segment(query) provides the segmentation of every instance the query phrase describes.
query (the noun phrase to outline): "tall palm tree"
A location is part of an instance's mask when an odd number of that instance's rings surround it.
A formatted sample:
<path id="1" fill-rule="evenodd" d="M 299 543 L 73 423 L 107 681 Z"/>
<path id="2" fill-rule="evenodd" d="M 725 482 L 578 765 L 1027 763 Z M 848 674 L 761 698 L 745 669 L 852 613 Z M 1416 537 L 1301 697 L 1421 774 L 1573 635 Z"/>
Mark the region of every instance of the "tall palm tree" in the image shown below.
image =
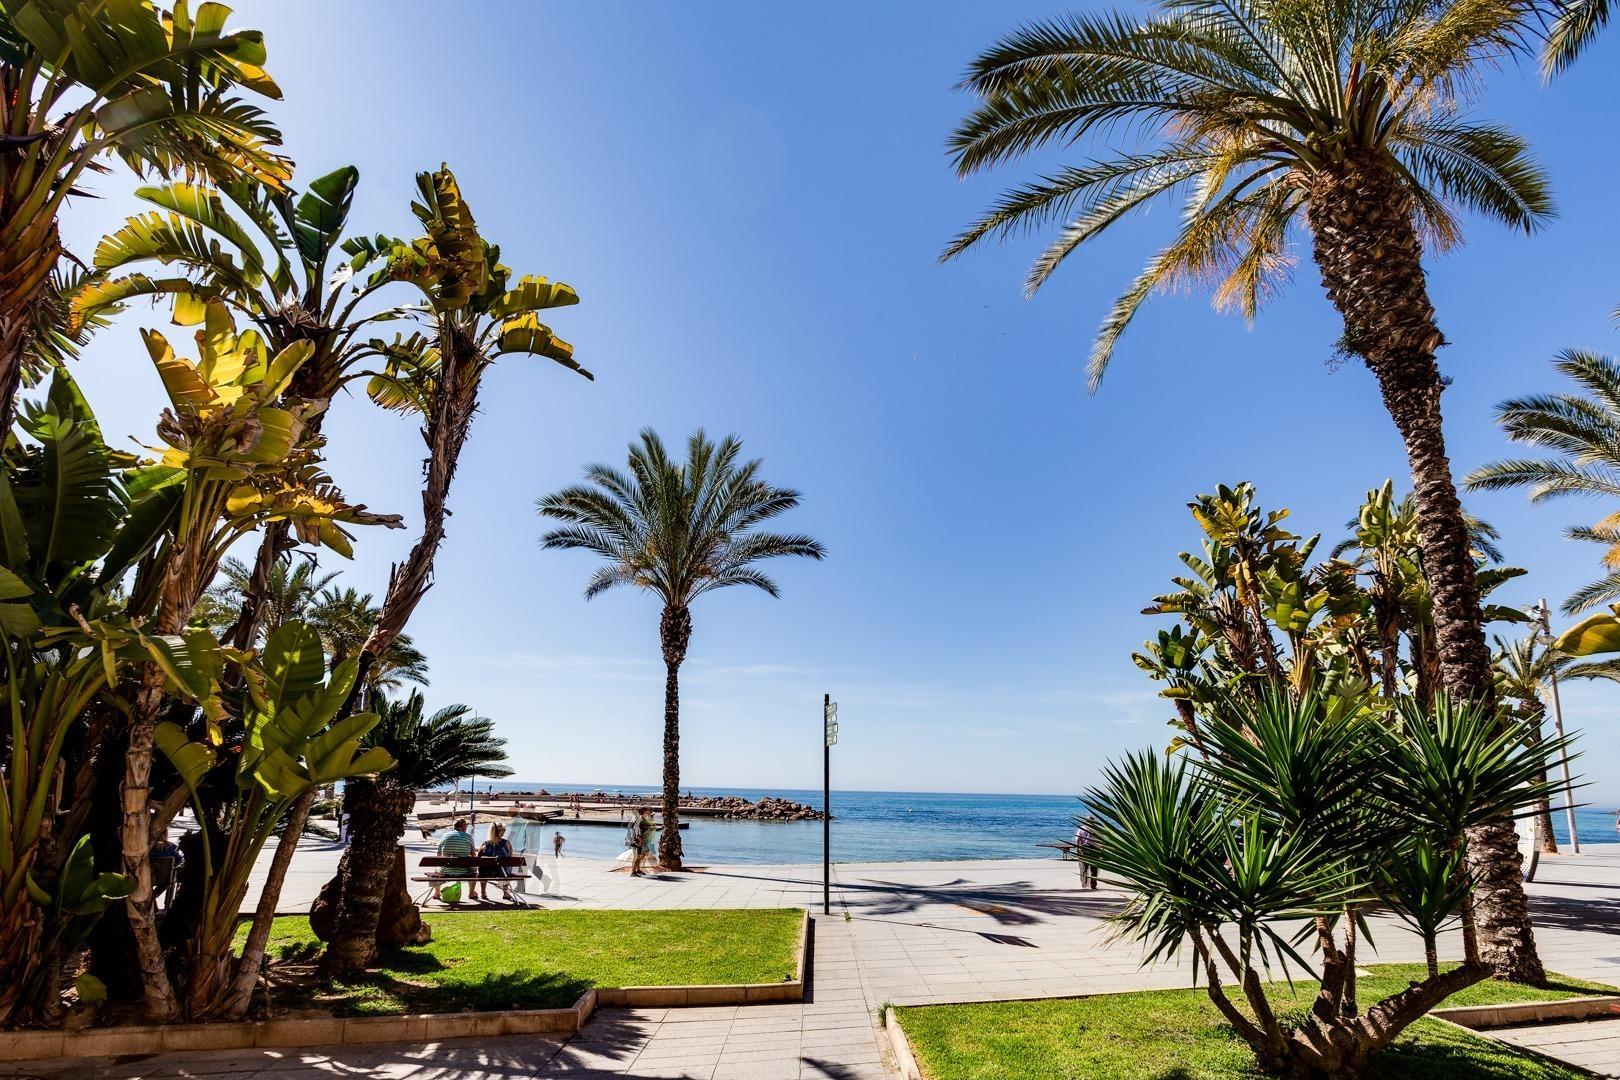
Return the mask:
<path id="1" fill-rule="evenodd" d="M 685 462 L 672 461 L 657 433 L 646 428 L 628 450 L 628 474 L 599 463 L 584 470 L 587 482 L 544 497 L 537 502 L 540 515 L 568 523 L 542 538 L 546 549 L 585 549 L 606 560 L 586 585 L 587 600 L 617 585 L 631 585 L 655 594 L 661 601 L 660 639 L 666 671 L 663 749 L 663 819 L 659 858 L 664 868 L 680 869 L 682 856 L 679 826 L 679 669 L 685 658 L 692 633 L 691 603 L 706 592 L 733 585 L 753 586 L 777 598 L 778 586 L 755 565 L 764 560 L 790 555 L 822 560 L 825 548 L 810 536 L 758 532 L 755 527 L 799 505 L 800 492 L 770 485 L 760 478 L 762 459 L 739 461 L 742 444 L 734 435 L 715 443 L 700 430 L 689 438 Z"/>
<path id="2" fill-rule="evenodd" d="M 1202 281 L 1214 286 L 1216 303 L 1251 316 L 1287 280 L 1291 241 L 1302 233 L 1344 327 L 1338 347 L 1367 363 L 1407 449 L 1416 494 L 1425 567 L 1435 592 L 1438 645 L 1446 688 L 1461 698 L 1490 698 L 1491 668 L 1465 523 L 1446 456 L 1435 351 L 1444 343 L 1425 285 L 1423 243 L 1442 249 L 1460 239 L 1459 211 L 1471 211 L 1529 233 L 1553 212 L 1545 179 L 1522 139 L 1500 125 L 1462 120 L 1455 111 L 1461 91 L 1522 42 L 1529 6 L 1420 0 L 1398 5 L 1161 0 L 1145 14 L 1083 14 L 1030 25 L 1007 36 L 974 61 L 963 85 L 980 100 L 950 140 L 955 165 L 963 176 L 1127 126 L 1156 142 L 1150 148 L 1058 169 L 1011 190 L 945 250 L 948 259 L 987 239 L 1050 226 L 1058 233 L 1028 273 L 1026 290 L 1036 291 L 1068 256 L 1132 211 L 1176 195 L 1185 199 L 1180 226 L 1106 316 L 1090 358 L 1090 383 L 1095 389 L 1124 331 L 1151 292 Z M 1499 821 L 1471 836 L 1485 957 L 1497 973 L 1535 982 L 1543 978 L 1524 898 L 1511 822 Z"/>
<path id="3" fill-rule="evenodd" d="M 0 0 L 0 185 L 0 430 L 10 430 L 17 390 L 37 354 L 31 340 L 44 329 L 35 317 L 42 302 L 51 305 L 51 276 L 63 252 L 58 219 L 66 198 L 78 191 L 85 175 L 117 157 L 141 173 L 197 172 L 218 179 L 251 179 L 278 189 L 290 175 L 290 164 L 274 152 L 281 138 L 261 111 L 235 95 L 238 89 L 277 99 L 281 92 L 263 69 L 266 54 L 261 33 L 251 30 L 226 31 L 224 5 L 175 3 L 170 11 L 148 4 L 106 4 L 104 0 Z"/>
<path id="4" fill-rule="evenodd" d="M 1553 366 L 1577 385 L 1579 392 L 1536 395 L 1510 399 L 1497 406 L 1497 419 L 1512 441 L 1553 452 L 1554 457 L 1504 460 L 1480 467 L 1465 479 L 1471 490 L 1528 489 L 1532 503 L 1572 495 L 1620 500 L 1620 363 L 1609 357 L 1583 350 L 1565 350 Z M 1565 614 L 1579 613 L 1597 605 L 1620 600 L 1620 508 L 1591 524 L 1566 528 L 1567 538 L 1603 545 L 1604 576 L 1575 591 L 1563 604 Z"/>
<path id="5" fill-rule="evenodd" d="M 373 602 L 372 593 L 361 594 L 352 588 L 327 588 L 317 597 L 305 617 L 310 624 L 321 636 L 335 664 L 360 653 L 377 622 L 381 610 Z M 368 670 L 363 685 L 365 700 L 382 691 L 398 692 L 407 682 L 425 686 L 428 682 L 427 657 L 416 647 L 410 635 L 402 632 L 394 637 Z"/>
<path id="6" fill-rule="evenodd" d="M 327 887 L 339 897 L 334 933 L 321 965 L 329 975 L 362 970 L 375 957 L 378 928 L 388 879 L 417 792 L 474 776 L 505 777 L 513 771 L 505 765 L 505 740 L 493 735 L 493 720 L 473 714 L 468 705 L 449 705 L 424 718 L 425 701 L 419 690 L 403 701 L 381 701 L 376 711 L 381 721 L 366 737 L 366 745 L 387 750 L 397 763 L 395 768 L 374 778 L 346 782 L 343 805 L 350 816 L 350 843 L 333 883 Z"/>

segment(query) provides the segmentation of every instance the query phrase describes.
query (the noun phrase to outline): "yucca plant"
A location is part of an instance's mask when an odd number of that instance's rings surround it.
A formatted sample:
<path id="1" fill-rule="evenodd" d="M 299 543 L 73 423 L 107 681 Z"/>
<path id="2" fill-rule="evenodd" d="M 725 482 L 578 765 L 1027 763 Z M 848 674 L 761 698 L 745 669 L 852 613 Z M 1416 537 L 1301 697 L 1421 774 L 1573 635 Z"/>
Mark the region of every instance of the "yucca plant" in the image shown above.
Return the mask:
<path id="1" fill-rule="evenodd" d="M 1131 213 L 1174 198 L 1183 202 L 1179 227 L 1107 314 L 1090 355 L 1089 382 L 1095 389 L 1129 324 L 1152 293 L 1203 282 L 1213 287 L 1217 304 L 1252 316 L 1289 279 L 1295 242 L 1307 246 L 1344 329 L 1337 348 L 1367 364 L 1408 452 L 1445 686 L 1455 696 L 1491 698 L 1491 673 L 1467 533 L 1446 453 L 1436 352 L 1445 341 L 1428 294 L 1423 255 L 1461 240 L 1460 214 L 1468 211 L 1530 233 L 1553 213 L 1546 179 L 1520 137 L 1498 124 L 1465 119 L 1458 106 L 1483 71 L 1522 49 L 1535 11 L 1530 4 L 1433 0 L 1391 5 L 1265 1 L 1217 6 L 1197 0 L 1159 0 L 1143 12 L 1073 14 L 1029 25 L 1006 36 L 974 60 L 962 84 L 978 101 L 951 137 L 950 152 L 960 175 L 973 174 L 1056 148 L 1093 145 L 1098 159 L 1060 167 L 1009 191 L 945 250 L 950 258 L 988 239 L 1048 228 L 1056 234 L 1026 277 L 1026 291 L 1039 289 L 1065 260 Z M 1510 831 L 1497 828 L 1476 835 L 1473 854 L 1495 885 L 1484 894 L 1489 959 L 1500 975 L 1538 980 L 1541 976 Z M 1139 152 L 1117 151 L 1107 133 L 1126 127 L 1145 141 Z"/>
<path id="2" fill-rule="evenodd" d="M 1477 702 L 1459 705 L 1443 697 L 1427 712 L 1406 697 L 1393 721 L 1384 711 L 1309 687 L 1301 696 L 1275 689 L 1260 696 L 1230 694 L 1203 728 L 1205 752 L 1197 758 L 1143 752 L 1107 768 L 1104 783 L 1085 797 L 1095 820 L 1093 859 L 1105 876 L 1129 892 L 1127 907 L 1112 920 L 1120 935 L 1143 944 L 1146 963 L 1191 952 L 1208 997 L 1269 1073 L 1350 1078 L 1366 1076 L 1376 1056 L 1408 1026 L 1452 993 L 1491 974 L 1470 948 L 1460 966 L 1440 971 L 1436 943 L 1440 932 L 1459 919 L 1479 883 L 1466 869 L 1467 834 L 1481 822 L 1526 814 L 1547 788 L 1539 774 L 1562 743 L 1527 744 L 1514 725 Z M 1430 963 L 1427 978 L 1362 1010 L 1355 1004 L 1351 928 L 1367 929 L 1359 910 L 1376 900 L 1423 938 Z M 1319 980 L 1319 992 L 1303 1015 L 1280 1013 L 1266 997 L 1266 981 L 1309 972 Z"/>

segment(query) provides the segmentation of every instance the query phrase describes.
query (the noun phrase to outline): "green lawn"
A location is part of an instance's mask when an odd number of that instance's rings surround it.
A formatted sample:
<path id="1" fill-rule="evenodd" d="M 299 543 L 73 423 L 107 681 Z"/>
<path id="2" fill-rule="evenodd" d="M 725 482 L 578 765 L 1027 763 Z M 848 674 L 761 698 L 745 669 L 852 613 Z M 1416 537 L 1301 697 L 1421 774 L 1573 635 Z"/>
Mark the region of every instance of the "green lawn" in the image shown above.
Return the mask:
<path id="1" fill-rule="evenodd" d="M 276 1010 L 319 1010 L 341 1015 L 355 1015 L 570 1006 L 583 990 L 595 986 L 767 983 L 789 980 L 795 975 L 801 909 L 622 911 L 595 910 L 434 913 L 428 919 L 434 938 L 428 945 L 394 951 L 362 980 L 318 986 L 310 963 L 320 948 L 304 917 L 277 918 L 270 945 L 272 997 Z"/>
<path id="2" fill-rule="evenodd" d="M 1230 1080 L 1259 1077 L 1248 1048 L 1222 1020 L 1202 990 L 1172 990 L 1036 1001 L 901 1008 L 898 1016 L 928 1080 Z M 1381 1057 L 1376 1076 L 1396 1080 L 1576 1080 L 1589 1074 L 1556 1066 L 1431 1021 L 1419 1021 Z M 1563 998 L 1613 990 L 1607 986 L 1554 976 L 1554 987 L 1544 990 L 1490 980 L 1453 995 L 1447 1005 L 1475 1005 Z M 1363 1005 L 1400 988 L 1423 973 L 1422 965 L 1379 965 L 1358 982 L 1358 996 Z M 1279 984 L 1272 995 L 1281 1008 L 1305 1008 L 1316 987 L 1299 984 L 1294 989 Z"/>

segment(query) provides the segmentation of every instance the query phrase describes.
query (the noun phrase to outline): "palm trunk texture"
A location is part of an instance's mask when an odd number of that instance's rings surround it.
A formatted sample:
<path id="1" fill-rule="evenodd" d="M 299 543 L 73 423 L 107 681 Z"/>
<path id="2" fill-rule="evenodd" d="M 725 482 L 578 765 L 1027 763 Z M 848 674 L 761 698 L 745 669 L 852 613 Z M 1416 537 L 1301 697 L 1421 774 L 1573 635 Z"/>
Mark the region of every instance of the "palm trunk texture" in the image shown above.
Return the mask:
<path id="1" fill-rule="evenodd" d="M 679 784 L 680 776 L 679 753 L 679 669 L 685 658 L 692 631 L 690 610 L 683 606 L 669 606 L 664 609 L 661 619 L 660 631 L 663 656 L 666 666 L 663 761 L 663 826 L 659 844 L 659 861 L 664 869 L 677 870 L 682 867 L 682 848 L 679 827 Z"/>
<path id="2" fill-rule="evenodd" d="M 344 807 L 350 818 L 350 839 L 344 866 L 340 867 L 337 910 L 332 939 L 321 961 L 322 973 L 331 976 L 361 972 L 376 957 L 378 928 L 390 874 L 407 815 L 415 804 L 415 792 L 357 778 L 346 783 Z"/>
<path id="3" fill-rule="evenodd" d="M 1444 342 L 1427 293 L 1421 247 L 1408 198 L 1394 172 L 1382 160 L 1352 161 L 1313 178 L 1308 215 L 1314 238 L 1314 255 L 1327 294 L 1343 318 L 1345 349 L 1363 359 L 1378 381 L 1384 402 L 1406 445 L 1417 504 L 1423 568 L 1431 587 L 1441 677 L 1444 688 L 1457 699 L 1494 701 L 1490 654 L 1483 634 L 1480 600 L 1466 526 L 1446 453 L 1440 405 L 1443 383 L 1434 354 Z M 1504 819 L 1471 830 L 1468 859 L 1477 879 L 1475 906 L 1481 958 L 1496 976 L 1540 985 L 1546 979 L 1536 948 L 1521 878 L 1519 850 L 1512 822 Z"/>

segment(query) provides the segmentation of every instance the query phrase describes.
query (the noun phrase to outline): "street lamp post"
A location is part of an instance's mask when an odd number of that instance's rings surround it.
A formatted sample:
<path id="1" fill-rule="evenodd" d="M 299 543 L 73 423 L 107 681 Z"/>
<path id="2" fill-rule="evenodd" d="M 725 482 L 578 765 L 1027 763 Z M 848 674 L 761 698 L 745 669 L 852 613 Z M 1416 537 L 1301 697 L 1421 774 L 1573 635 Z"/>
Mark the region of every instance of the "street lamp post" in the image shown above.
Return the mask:
<path id="1" fill-rule="evenodd" d="M 830 694 L 824 694 L 824 799 L 823 804 L 824 878 L 823 915 L 830 914 L 830 749 L 837 742 L 838 725 L 838 704 L 831 701 Z"/>
<path id="2" fill-rule="evenodd" d="M 1580 849 L 1574 808 L 1572 779 L 1566 746 L 1559 752 L 1565 799 L 1565 813 L 1570 836 L 1572 854 L 1580 854 Z M 1555 640 L 1550 629 L 1550 610 L 1544 597 L 1528 611 L 1539 630 L 1539 636 L 1546 648 L 1550 651 Z M 1564 738 L 1564 734 L 1556 668 L 1555 664 L 1549 663 L 1548 672 L 1549 697 L 1556 731 L 1561 744 Z"/>

